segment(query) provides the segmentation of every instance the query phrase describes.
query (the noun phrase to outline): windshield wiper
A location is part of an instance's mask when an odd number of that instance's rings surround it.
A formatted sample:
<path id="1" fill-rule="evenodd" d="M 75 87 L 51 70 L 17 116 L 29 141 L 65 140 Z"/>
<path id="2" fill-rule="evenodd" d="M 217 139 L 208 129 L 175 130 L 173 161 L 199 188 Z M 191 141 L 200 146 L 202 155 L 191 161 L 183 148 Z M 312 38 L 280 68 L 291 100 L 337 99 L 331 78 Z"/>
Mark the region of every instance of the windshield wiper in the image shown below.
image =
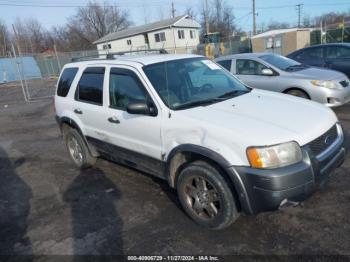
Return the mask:
<path id="1" fill-rule="evenodd" d="M 286 71 L 290 71 L 299 69 L 303 69 L 307 67 L 303 64 L 296 64 L 298 65 L 293 65 L 289 66 L 286 68 L 285 69 Z"/>
<path id="2" fill-rule="evenodd" d="M 211 99 L 207 99 L 201 100 L 193 101 L 186 103 L 183 104 L 175 107 L 174 109 L 176 110 L 183 109 L 192 108 L 190 107 L 204 106 L 212 104 L 218 102 L 223 101 L 223 99 L 221 98 L 209 98 Z"/>
<path id="3" fill-rule="evenodd" d="M 252 90 L 234 90 L 223 94 L 223 95 L 218 96 L 217 98 L 222 99 L 226 99 L 235 97 L 242 93 L 247 93 L 251 91 Z"/>

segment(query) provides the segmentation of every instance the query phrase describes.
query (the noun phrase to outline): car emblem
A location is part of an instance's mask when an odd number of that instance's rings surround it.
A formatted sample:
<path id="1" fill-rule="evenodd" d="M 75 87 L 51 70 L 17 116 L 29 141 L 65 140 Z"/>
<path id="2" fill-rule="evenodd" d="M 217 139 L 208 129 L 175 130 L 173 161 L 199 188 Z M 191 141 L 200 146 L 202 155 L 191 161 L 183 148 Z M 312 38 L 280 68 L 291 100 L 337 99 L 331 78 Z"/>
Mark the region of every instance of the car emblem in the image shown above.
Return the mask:
<path id="1" fill-rule="evenodd" d="M 326 136 L 324 140 L 324 142 L 326 145 L 330 145 L 332 138 L 331 136 Z"/>

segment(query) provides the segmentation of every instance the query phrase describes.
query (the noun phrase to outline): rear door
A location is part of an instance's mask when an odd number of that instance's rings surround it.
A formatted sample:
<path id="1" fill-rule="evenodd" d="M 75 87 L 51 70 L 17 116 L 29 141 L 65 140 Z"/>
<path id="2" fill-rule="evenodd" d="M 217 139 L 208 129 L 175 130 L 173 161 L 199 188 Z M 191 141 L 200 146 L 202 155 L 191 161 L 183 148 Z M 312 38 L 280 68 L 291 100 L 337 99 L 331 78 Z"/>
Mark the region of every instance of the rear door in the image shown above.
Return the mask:
<path id="1" fill-rule="evenodd" d="M 97 139 L 102 140 L 106 139 L 106 135 L 104 131 L 103 131 L 105 123 L 102 118 L 104 113 L 103 102 L 103 97 L 104 77 L 106 69 L 102 66 L 97 67 L 86 67 L 83 72 L 77 85 L 74 97 L 75 101 L 72 108 L 73 112 L 79 119 L 83 124 L 82 128 L 85 136 L 89 138 L 90 137 Z"/>
<path id="2" fill-rule="evenodd" d="M 269 68 L 261 63 L 257 61 L 250 59 L 234 59 L 234 65 L 233 69 L 237 78 L 238 78 L 247 85 L 253 88 L 257 88 L 262 89 L 273 91 L 280 91 L 276 89 L 276 81 L 278 76 L 267 76 L 262 74 L 262 70 Z"/>
<path id="3" fill-rule="evenodd" d="M 325 67 L 342 72 L 348 76 L 349 78 L 350 76 L 350 48 L 341 46 L 327 46 L 326 49 L 326 56 Z"/>

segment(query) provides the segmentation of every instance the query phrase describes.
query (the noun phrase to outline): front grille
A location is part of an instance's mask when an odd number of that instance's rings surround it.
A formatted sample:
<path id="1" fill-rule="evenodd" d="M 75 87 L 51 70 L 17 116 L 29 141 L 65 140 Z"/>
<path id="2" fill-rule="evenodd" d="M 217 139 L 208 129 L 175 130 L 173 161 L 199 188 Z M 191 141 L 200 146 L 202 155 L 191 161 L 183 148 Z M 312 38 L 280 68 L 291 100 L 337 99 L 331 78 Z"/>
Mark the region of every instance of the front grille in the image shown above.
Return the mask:
<path id="1" fill-rule="evenodd" d="M 339 83 L 344 87 L 348 87 L 349 85 L 349 81 L 348 80 L 344 80 L 340 82 Z"/>
<path id="2" fill-rule="evenodd" d="M 338 135 L 337 129 L 336 125 L 335 125 L 322 135 L 309 143 L 308 144 L 309 147 L 314 155 L 318 155 L 328 148 L 331 144 L 333 144 L 336 139 L 337 139 Z"/>

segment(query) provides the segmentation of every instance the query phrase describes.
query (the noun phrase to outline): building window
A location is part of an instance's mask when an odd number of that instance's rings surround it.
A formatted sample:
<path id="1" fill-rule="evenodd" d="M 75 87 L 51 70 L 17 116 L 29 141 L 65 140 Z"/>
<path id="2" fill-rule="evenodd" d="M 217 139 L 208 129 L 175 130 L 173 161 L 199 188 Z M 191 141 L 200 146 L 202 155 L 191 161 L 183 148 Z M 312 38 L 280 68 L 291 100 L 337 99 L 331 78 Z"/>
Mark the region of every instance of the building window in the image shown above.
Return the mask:
<path id="1" fill-rule="evenodd" d="M 127 45 L 132 45 L 132 44 L 131 40 L 127 40 Z"/>
<path id="2" fill-rule="evenodd" d="M 160 32 L 162 33 L 157 33 L 153 36 L 155 36 L 155 41 L 158 42 L 166 41 L 165 34 L 165 32 Z"/>
<path id="3" fill-rule="evenodd" d="M 194 30 L 190 30 L 190 38 L 192 39 L 196 38 L 196 31 Z"/>
<path id="4" fill-rule="evenodd" d="M 111 49 L 111 44 L 104 44 L 103 47 L 104 50 L 109 49 Z"/>
<path id="5" fill-rule="evenodd" d="M 178 38 L 180 39 L 184 39 L 185 38 L 184 34 L 184 30 L 178 30 Z"/>

